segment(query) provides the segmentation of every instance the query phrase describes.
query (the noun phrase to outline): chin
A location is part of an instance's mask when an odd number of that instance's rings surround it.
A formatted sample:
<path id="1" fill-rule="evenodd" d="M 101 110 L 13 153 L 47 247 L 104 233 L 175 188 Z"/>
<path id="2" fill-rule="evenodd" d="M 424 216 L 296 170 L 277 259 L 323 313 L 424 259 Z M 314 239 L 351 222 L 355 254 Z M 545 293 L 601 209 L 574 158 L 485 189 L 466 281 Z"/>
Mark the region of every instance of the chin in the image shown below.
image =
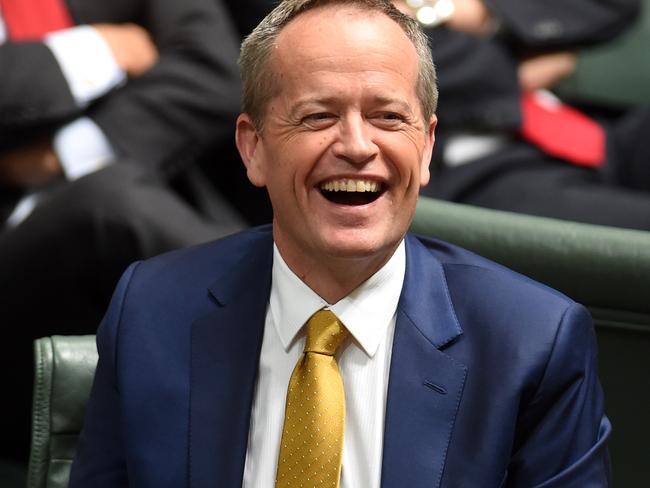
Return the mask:
<path id="1" fill-rule="evenodd" d="M 328 255 L 334 258 L 361 259 L 376 257 L 385 254 L 392 253 L 399 243 L 402 237 L 397 237 L 393 239 L 379 238 L 370 234 L 367 230 L 355 229 L 336 233 L 324 240 L 324 246 Z"/>

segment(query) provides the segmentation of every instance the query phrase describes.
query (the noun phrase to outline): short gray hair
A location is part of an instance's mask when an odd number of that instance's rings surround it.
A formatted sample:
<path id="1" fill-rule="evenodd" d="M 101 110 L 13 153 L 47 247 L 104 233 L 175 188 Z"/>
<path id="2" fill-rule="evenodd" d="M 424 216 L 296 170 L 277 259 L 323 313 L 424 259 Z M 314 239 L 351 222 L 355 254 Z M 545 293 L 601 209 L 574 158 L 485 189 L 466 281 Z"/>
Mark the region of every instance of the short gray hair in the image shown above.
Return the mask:
<path id="1" fill-rule="evenodd" d="M 397 9 L 389 0 L 283 0 L 262 21 L 242 43 L 239 60 L 243 89 L 243 111 L 250 116 L 257 130 L 262 131 L 263 119 L 267 104 L 278 92 L 279 88 L 275 74 L 269 64 L 273 48 L 280 32 L 292 19 L 305 12 L 322 6 L 335 5 L 350 5 L 360 9 L 377 11 L 386 15 L 399 25 L 415 47 L 419 61 L 419 70 L 416 90 L 420 103 L 426 126 L 428 121 L 435 112 L 437 106 L 438 94 L 436 83 L 436 74 L 427 37 L 417 22 Z"/>

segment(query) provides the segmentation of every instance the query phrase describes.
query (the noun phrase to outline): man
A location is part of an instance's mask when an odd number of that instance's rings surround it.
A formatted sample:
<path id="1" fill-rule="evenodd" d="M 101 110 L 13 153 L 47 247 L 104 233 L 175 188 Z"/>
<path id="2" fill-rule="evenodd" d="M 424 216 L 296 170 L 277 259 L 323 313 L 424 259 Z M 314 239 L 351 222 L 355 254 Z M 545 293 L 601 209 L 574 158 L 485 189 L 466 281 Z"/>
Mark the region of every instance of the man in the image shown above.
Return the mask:
<path id="1" fill-rule="evenodd" d="M 268 189 L 274 212 L 273 225 L 134 265 L 124 275 L 98 334 L 99 365 L 69 486 L 177 486 L 264 487 L 274 486 L 387 487 L 608 486 L 607 440 L 610 431 L 596 374 L 595 342 L 590 318 L 583 308 L 556 292 L 454 246 L 407 235 L 421 185 L 426 185 L 436 122 L 435 73 L 426 40 L 415 23 L 384 0 L 288 0 L 281 3 L 243 43 L 240 60 L 244 89 L 244 112 L 237 122 L 237 142 L 251 182 Z M 317 335 L 323 324 L 330 335 Z"/>
<path id="2" fill-rule="evenodd" d="M 170 0 L 106 1 L 0 0 L 0 202 L 0 242 L 0 292 L 3 297 L 3 323 L 14 331 L 10 347 L 1 359 L 2 381 L 16 399 L 2 407 L 2 430 L 7 438 L 1 453 L 26 460 L 28 452 L 32 372 L 30 359 L 33 339 L 49 334 L 91 333 L 104 312 L 115 284 L 130 262 L 183 246 L 209 240 L 243 228 L 242 220 L 222 201 L 221 214 L 209 222 L 174 189 L 189 179 L 202 152 L 217 141 L 231 140 L 240 91 L 236 65 L 237 53 L 236 35 L 223 6 L 213 0 L 191 0 L 180 3 Z"/>

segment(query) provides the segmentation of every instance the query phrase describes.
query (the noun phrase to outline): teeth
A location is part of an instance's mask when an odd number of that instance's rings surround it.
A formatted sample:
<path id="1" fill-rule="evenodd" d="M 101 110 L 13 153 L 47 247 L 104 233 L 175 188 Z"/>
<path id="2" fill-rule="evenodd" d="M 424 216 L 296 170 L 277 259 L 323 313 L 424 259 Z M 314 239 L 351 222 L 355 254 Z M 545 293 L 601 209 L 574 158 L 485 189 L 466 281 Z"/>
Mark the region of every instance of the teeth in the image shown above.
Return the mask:
<path id="1" fill-rule="evenodd" d="M 352 192 L 378 192 L 380 188 L 380 183 L 368 180 L 355 180 L 346 179 L 342 180 L 336 180 L 327 182 L 320 185 L 321 190 L 337 192 L 339 191 Z"/>

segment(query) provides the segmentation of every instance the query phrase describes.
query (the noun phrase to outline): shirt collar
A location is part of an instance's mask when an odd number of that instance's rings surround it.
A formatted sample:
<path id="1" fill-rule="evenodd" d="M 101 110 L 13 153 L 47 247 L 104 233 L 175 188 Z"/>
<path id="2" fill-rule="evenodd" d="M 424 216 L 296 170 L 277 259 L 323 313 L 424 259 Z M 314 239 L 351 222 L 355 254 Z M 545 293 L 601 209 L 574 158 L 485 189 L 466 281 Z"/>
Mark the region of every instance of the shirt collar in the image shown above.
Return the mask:
<path id="1" fill-rule="evenodd" d="M 318 310 L 325 307 L 331 309 L 344 324 L 351 334 L 368 356 L 373 357 L 384 337 L 396 311 L 404 279 L 406 263 L 405 245 L 403 240 L 393 255 L 384 266 L 347 296 L 335 304 L 329 304 L 312 290 L 293 273 L 283 259 L 275 244 L 272 271 L 272 284 L 270 298 L 270 310 L 278 335 L 285 350 L 289 348 L 310 316 Z"/>

